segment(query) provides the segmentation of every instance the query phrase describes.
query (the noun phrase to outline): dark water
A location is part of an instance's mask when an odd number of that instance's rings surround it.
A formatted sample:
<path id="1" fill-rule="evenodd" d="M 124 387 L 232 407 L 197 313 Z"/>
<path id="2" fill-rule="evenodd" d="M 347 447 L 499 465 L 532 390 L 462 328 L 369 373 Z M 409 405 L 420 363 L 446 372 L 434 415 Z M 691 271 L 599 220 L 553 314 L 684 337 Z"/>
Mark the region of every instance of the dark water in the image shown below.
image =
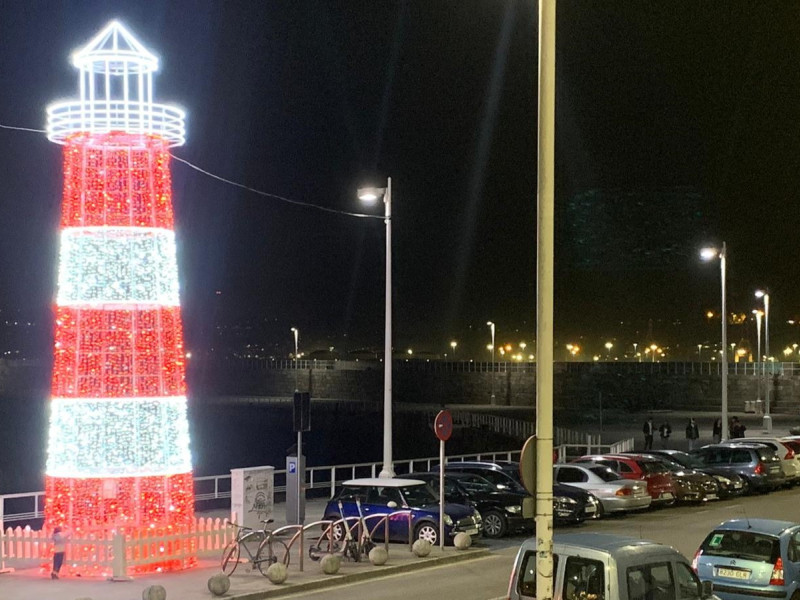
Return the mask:
<path id="1" fill-rule="evenodd" d="M 287 449 L 296 443 L 296 435 L 292 430 L 290 406 L 236 404 L 227 406 L 215 402 L 190 402 L 189 414 L 192 456 L 195 476 L 225 474 L 232 468 L 262 465 L 272 465 L 279 469 L 284 468 Z M 48 423 L 45 399 L 0 399 L 0 494 L 37 491 L 43 489 Z M 303 435 L 308 466 L 377 461 L 382 460 L 382 414 L 381 410 L 356 412 L 312 403 L 311 431 Z M 428 417 L 420 414 L 399 413 L 394 416 L 394 437 L 393 450 L 395 460 L 433 456 L 438 456 L 438 442 L 433 433 Z M 456 429 L 446 448 L 448 455 L 489 450 L 507 450 L 519 444 L 488 432 Z"/>

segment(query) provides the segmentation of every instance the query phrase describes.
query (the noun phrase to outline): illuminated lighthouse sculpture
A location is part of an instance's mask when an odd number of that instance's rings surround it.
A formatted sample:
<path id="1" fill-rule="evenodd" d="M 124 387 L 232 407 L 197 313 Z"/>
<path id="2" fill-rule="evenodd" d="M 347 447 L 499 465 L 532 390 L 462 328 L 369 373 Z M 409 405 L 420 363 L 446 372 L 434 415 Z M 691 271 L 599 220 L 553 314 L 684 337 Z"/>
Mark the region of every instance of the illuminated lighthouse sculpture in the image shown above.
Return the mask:
<path id="1" fill-rule="evenodd" d="M 100 546 L 78 540 L 109 539 L 114 532 L 130 537 L 169 540 L 148 546 L 146 565 L 134 569 L 140 571 L 181 569 L 195 564 L 195 541 L 188 535 L 194 528 L 194 501 L 188 425 L 184 357 L 168 150 L 185 142 L 184 114 L 180 109 L 153 102 L 153 75 L 159 63 L 119 22 L 112 22 L 71 58 L 79 73 L 80 99 L 57 103 L 48 107 L 48 139 L 63 145 L 64 176 L 49 441 L 46 474 L 45 527 L 66 526 L 73 540 L 67 562 L 77 572 L 102 574 L 96 560 L 102 553 Z"/>

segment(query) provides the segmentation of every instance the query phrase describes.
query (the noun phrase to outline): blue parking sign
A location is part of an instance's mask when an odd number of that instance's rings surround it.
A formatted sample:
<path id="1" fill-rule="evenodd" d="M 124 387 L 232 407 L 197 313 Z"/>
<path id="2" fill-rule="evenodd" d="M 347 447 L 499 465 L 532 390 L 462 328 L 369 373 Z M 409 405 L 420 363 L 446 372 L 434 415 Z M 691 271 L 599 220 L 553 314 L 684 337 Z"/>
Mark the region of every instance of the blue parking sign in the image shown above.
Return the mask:
<path id="1" fill-rule="evenodd" d="M 293 474 L 297 472 L 297 466 L 296 462 L 289 462 L 288 468 L 288 473 Z"/>

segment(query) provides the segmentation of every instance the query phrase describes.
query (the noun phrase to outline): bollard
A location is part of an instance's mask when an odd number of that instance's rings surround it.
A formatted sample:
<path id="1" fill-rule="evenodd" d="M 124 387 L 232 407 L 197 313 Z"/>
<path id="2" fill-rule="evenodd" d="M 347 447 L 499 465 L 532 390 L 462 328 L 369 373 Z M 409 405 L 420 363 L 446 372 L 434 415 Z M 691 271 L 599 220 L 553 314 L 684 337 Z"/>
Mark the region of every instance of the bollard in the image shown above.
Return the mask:
<path id="1" fill-rule="evenodd" d="M 223 573 L 218 573 L 209 578 L 207 585 L 210 592 L 215 596 L 223 596 L 230 588 L 230 580 L 228 576 Z"/>
<path id="2" fill-rule="evenodd" d="M 430 554 L 432 547 L 430 542 L 426 540 L 419 539 L 414 542 L 412 546 L 412 550 L 415 555 L 419 557 L 426 557 Z"/>
<path id="3" fill-rule="evenodd" d="M 266 575 L 270 582 L 276 585 L 284 583 L 288 576 L 288 570 L 285 564 L 278 562 L 269 566 Z"/>
<path id="4" fill-rule="evenodd" d="M 332 575 L 337 573 L 340 567 L 341 563 L 341 557 L 336 554 L 328 554 L 323 556 L 320 562 L 321 567 L 324 573 L 328 575 Z"/>
<path id="5" fill-rule="evenodd" d="M 471 546 L 472 542 L 471 536 L 464 532 L 461 532 L 455 535 L 454 541 L 454 545 L 457 550 L 463 550 L 467 549 Z"/>
<path id="6" fill-rule="evenodd" d="M 166 600 L 166 591 L 164 587 L 160 585 L 152 585 L 144 589 L 142 596 L 142 600 Z"/>
<path id="7" fill-rule="evenodd" d="M 388 560 L 388 553 L 383 547 L 377 546 L 370 550 L 369 555 L 369 559 L 372 564 L 376 566 L 384 565 Z"/>

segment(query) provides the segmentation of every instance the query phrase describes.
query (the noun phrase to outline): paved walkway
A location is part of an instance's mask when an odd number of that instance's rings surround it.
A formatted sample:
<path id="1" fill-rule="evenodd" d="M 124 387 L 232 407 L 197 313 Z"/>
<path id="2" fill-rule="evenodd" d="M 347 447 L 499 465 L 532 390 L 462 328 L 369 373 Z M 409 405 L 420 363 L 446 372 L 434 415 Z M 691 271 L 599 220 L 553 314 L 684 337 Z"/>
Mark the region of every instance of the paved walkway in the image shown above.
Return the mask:
<path id="1" fill-rule="evenodd" d="M 92 578 L 64 577 L 56 581 L 49 579 L 49 571 L 35 566 L 0 575 L 0 600 L 139 600 L 146 588 L 152 585 L 162 585 L 167 593 L 167 600 L 207 600 L 213 597 L 207 587 L 209 578 L 220 572 L 219 559 L 201 559 L 198 567 L 184 572 L 138 576 L 131 581 L 115 582 Z M 299 571 L 299 558 L 294 548 L 290 561 L 289 576 L 284 585 L 272 585 L 258 570 L 250 571 L 241 564 L 231 578 L 231 588 L 224 598 L 231 600 L 252 600 L 277 597 L 332 585 L 339 585 L 392 574 L 486 556 L 489 550 L 477 547 L 461 552 L 447 546 L 442 553 L 437 546 L 427 558 L 418 558 L 410 552 L 408 545 L 390 544 L 387 565 L 377 567 L 365 562 L 342 561 L 339 573 L 332 576 L 322 573 L 319 563 L 304 557 L 304 571 Z M 306 505 L 306 523 L 321 519 L 326 499 L 312 499 Z M 275 504 L 272 527 L 276 529 L 286 524 L 284 503 Z M 226 516 L 223 511 L 211 511 L 202 516 Z"/>

